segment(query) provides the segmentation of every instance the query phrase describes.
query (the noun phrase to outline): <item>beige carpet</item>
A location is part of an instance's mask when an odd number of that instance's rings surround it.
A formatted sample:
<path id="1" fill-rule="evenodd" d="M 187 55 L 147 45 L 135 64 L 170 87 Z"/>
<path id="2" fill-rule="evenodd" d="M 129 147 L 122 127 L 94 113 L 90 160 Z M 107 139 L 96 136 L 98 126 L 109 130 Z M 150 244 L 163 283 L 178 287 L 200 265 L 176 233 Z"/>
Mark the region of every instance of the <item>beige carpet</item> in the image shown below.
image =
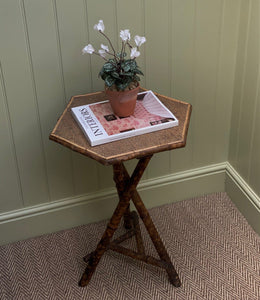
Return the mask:
<path id="1" fill-rule="evenodd" d="M 113 300 L 124 299 L 179 299 L 190 300 L 194 299 L 219 300 L 260 300 L 260 238 L 251 228 L 232 203 L 225 193 L 217 193 L 210 195 L 192 199 L 151 209 L 150 212 L 183 283 L 180 288 L 173 287 L 168 281 L 165 271 L 109 251 L 104 255 L 89 285 L 84 288 L 78 287 L 77 283 L 85 267 L 82 257 L 94 249 L 105 228 L 106 222 L 92 224 L 0 247 L 0 300 L 25 299 L 49 299 L 74 300 L 85 299 L 98 300 L 109 299 Z M 143 227 L 141 227 L 148 252 L 155 255 L 155 251 Z M 123 244 L 130 246 L 134 246 L 134 239 Z M 125 230 L 121 227 L 116 235 Z"/>

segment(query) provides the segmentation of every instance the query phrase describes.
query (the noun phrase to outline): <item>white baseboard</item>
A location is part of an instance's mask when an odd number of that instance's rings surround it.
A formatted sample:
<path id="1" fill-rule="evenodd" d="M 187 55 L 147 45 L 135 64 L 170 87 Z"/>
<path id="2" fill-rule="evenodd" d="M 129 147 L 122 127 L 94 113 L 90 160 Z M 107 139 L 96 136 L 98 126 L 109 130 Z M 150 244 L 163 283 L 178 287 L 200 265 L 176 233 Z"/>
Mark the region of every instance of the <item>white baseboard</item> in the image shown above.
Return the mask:
<path id="1" fill-rule="evenodd" d="M 90 194 L 82 195 L 78 197 L 70 198 L 9 212 L 0 215 L 0 244 L 5 244 L 16 241 L 81 225 L 106 219 L 110 217 L 117 204 L 117 194 L 115 190 L 110 188 L 102 191 Z M 225 177 L 226 163 L 220 163 L 173 174 L 152 179 L 144 180 L 138 185 L 138 189 L 148 209 L 149 208 L 201 195 L 225 190 Z"/>
<path id="2" fill-rule="evenodd" d="M 255 231 L 260 235 L 260 198 L 232 166 L 228 161 L 226 164 L 226 180 L 225 189 L 227 193 L 234 203 L 244 216 Z"/>

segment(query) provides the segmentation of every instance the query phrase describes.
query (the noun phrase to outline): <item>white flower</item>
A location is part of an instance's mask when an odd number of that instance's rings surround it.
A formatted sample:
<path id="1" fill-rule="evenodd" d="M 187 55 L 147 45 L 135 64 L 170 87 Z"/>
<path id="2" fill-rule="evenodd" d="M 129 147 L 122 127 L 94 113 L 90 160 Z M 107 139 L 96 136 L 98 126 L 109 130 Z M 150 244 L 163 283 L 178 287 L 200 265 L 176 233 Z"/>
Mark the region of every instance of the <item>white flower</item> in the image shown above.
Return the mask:
<path id="1" fill-rule="evenodd" d="M 94 25 L 94 29 L 99 31 L 104 32 L 105 28 L 103 21 L 104 20 L 99 20 L 99 23 Z"/>
<path id="2" fill-rule="evenodd" d="M 105 58 L 107 53 L 106 52 L 105 50 L 101 49 L 99 50 L 98 51 L 99 55 L 104 58 Z"/>
<path id="3" fill-rule="evenodd" d="M 109 52 L 109 50 L 108 46 L 101 44 L 101 48 L 104 50 L 106 51 L 104 52 Z"/>
<path id="4" fill-rule="evenodd" d="M 82 54 L 89 53 L 87 54 L 92 54 L 95 50 L 91 44 L 89 44 L 82 49 Z"/>
<path id="5" fill-rule="evenodd" d="M 146 42 L 146 38 L 144 37 L 143 37 L 136 35 L 134 39 L 135 39 L 135 42 L 138 47 L 139 47 L 144 43 Z"/>
<path id="6" fill-rule="evenodd" d="M 128 40 L 129 42 L 130 38 L 130 34 L 129 29 L 124 29 L 126 30 L 121 30 L 120 32 L 120 36 L 123 41 L 126 42 Z"/>
<path id="7" fill-rule="evenodd" d="M 131 49 L 131 54 L 130 55 L 131 59 L 135 58 L 139 56 L 140 56 L 140 52 L 136 50 L 138 49 L 135 47 Z"/>

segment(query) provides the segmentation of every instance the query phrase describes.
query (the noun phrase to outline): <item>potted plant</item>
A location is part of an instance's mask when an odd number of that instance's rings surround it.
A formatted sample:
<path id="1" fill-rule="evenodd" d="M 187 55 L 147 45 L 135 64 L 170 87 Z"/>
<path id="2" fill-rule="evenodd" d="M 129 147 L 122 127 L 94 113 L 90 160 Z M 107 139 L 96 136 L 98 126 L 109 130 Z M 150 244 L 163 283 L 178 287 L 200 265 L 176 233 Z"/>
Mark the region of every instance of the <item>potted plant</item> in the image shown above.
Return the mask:
<path id="1" fill-rule="evenodd" d="M 129 29 L 121 30 L 120 33 L 120 37 L 122 41 L 121 51 L 116 52 L 109 38 L 104 32 L 105 28 L 103 20 L 99 20 L 98 24 L 94 25 L 94 29 L 104 36 L 104 38 L 109 42 L 109 46 L 102 44 L 100 50 L 96 51 L 93 46 L 89 44 L 83 48 L 82 53 L 94 54 L 99 56 L 106 61 L 100 70 L 99 75 L 105 82 L 105 91 L 114 113 L 121 117 L 125 117 L 134 113 L 136 103 L 137 95 L 139 91 L 139 83 L 140 79 L 139 75 L 144 75 L 136 63 L 136 58 L 140 56 L 139 47 L 146 42 L 146 38 L 137 35 L 134 37 L 135 47 L 130 44 L 131 35 Z M 131 58 L 127 58 L 127 49 Z"/>

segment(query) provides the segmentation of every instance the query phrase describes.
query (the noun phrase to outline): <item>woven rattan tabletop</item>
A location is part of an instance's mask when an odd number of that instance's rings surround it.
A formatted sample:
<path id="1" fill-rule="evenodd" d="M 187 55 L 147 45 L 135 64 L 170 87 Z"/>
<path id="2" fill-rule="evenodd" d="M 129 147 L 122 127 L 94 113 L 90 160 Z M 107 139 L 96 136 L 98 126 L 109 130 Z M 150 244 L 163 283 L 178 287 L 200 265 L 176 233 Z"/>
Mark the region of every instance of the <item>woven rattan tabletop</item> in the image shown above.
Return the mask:
<path id="1" fill-rule="evenodd" d="M 179 125 L 174 127 L 140 135 L 96 146 L 91 146 L 84 135 L 82 131 L 74 119 L 71 112 L 72 107 L 83 105 L 106 100 L 105 92 L 98 92 L 89 94 L 73 96 L 67 106 L 50 135 L 50 139 L 59 143 L 75 151 L 92 158 L 105 165 L 115 164 L 119 162 L 141 157 L 152 154 L 185 146 L 187 135 L 191 111 L 191 104 L 177 100 L 155 93 L 160 100 L 168 109 L 172 111 L 179 121 Z"/>

